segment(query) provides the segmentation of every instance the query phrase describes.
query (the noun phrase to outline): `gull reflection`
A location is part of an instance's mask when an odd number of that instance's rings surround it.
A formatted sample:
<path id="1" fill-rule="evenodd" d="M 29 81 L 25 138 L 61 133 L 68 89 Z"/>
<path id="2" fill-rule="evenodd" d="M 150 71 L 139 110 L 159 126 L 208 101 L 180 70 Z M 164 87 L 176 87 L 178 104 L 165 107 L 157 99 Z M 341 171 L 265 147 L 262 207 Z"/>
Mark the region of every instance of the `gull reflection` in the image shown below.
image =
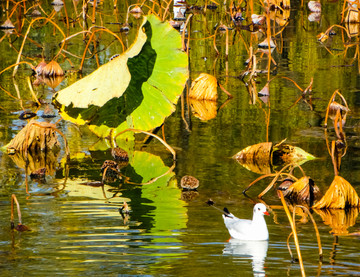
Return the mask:
<path id="1" fill-rule="evenodd" d="M 265 276 L 264 263 L 267 255 L 268 245 L 268 241 L 244 241 L 231 238 L 225 246 L 224 251 L 223 249 L 223 254 L 231 255 L 239 257 L 244 258 L 252 259 L 252 263 L 253 273 L 255 277 Z"/>

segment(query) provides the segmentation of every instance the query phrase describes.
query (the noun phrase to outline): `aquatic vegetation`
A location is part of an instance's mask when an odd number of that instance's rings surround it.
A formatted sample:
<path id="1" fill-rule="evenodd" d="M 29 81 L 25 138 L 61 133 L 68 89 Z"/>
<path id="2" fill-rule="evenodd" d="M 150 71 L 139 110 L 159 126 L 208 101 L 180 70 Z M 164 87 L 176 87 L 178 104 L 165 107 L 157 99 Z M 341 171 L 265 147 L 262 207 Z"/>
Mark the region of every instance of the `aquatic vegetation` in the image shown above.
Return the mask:
<path id="1" fill-rule="evenodd" d="M 359 206 L 358 193 L 358 75 L 360 71 L 359 12 L 355 1 L 327 2 L 312 1 L 293 3 L 287 0 L 249 1 L 236 0 L 228 1 L 206 0 L 78 1 L 56 0 L 51 3 L 26 1 L 1 2 L 0 51 L 0 143 L 8 146 L 9 155 L 0 152 L 1 203 L 9 204 L 9 196 L 15 192 L 24 204 L 26 221 L 37 228 L 29 240 L 13 240 L 21 233 L 11 232 L 12 244 L 1 252 L 5 269 L 16 275 L 10 268 L 38 268 L 47 273 L 57 267 L 61 273 L 87 272 L 91 274 L 158 275 L 188 275 L 205 270 L 216 275 L 229 275 L 238 270 L 245 274 L 247 263 L 252 261 L 254 274 L 278 275 L 299 270 L 298 266 L 290 267 L 285 245 L 286 237 L 292 263 L 299 264 L 303 275 L 322 275 L 321 262 L 317 265 L 311 222 L 314 226 L 321 260 L 323 256 L 318 227 L 327 244 L 334 237 L 334 249 L 324 248 L 326 263 L 342 265 L 340 273 L 349 274 L 357 270 L 357 257 L 353 250 L 351 237 L 339 242 L 338 237 L 358 234 L 356 223 Z M 270 231 L 269 242 L 262 245 L 230 241 L 225 244 L 228 235 L 221 219 L 204 209 L 202 199 L 211 197 L 239 215 L 248 205 L 261 201 L 273 215 L 267 222 Z M 291 252 L 290 237 L 295 237 L 298 259 Z M 42 252 L 43 239 L 54 252 L 49 255 Z M 241 191 L 257 194 L 257 200 L 245 198 Z M 222 252 L 225 266 L 219 266 L 215 261 Z M 267 253 L 268 244 L 283 249 Z M 189 173 L 201 180 L 201 190 L 194 189 L 199 183 Z M 6 234 L 0 238 L 6 248 L 8 239 Z M 173 260 L 186 258 L 187 266 Z M 23 265 L 36 253 L 29 267 Z M 338 243 L 343 251 L 335 255 Z M 288 219 L 292 230 L 288 237 Z M 220 209 L 225 216 L 230 213 Z M 185 179 L 194 181 L 186 184 Z"/>

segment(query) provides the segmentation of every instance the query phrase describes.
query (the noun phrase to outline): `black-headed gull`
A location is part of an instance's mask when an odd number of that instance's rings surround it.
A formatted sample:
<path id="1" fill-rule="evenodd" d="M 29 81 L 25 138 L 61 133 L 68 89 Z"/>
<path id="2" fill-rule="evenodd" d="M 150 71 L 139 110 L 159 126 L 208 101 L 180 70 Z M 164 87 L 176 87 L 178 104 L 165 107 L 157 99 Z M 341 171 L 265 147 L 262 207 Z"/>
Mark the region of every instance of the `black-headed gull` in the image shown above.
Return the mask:
<path id="1" fill-rule="evenodd" d="M 231 237 L 236 239 L 249 241 L 250 240 L 268 240 L 269 235 L 266 223 L 263 215 L 269 215 L 264 204 L 259 203 L 254 206 L 253 213 L 253 220 L 240 219 L 236 217 L 227 210 L 227 208 L 224 208 L 224 212 L 223 217 L 225 225 L 229 232 Z"/>

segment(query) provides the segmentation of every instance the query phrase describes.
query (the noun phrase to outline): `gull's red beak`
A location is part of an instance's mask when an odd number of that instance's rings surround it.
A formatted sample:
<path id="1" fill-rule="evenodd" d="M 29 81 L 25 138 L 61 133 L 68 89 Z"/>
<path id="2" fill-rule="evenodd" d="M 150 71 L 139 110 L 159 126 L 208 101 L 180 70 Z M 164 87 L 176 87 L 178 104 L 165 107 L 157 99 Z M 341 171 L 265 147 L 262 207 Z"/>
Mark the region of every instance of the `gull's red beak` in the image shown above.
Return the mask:
<path id="1" fill-rule="evenodd" d="M 269 215 L 267 216 L 271 215 L 266 211 L 265 210 L 264 215 Z"/>

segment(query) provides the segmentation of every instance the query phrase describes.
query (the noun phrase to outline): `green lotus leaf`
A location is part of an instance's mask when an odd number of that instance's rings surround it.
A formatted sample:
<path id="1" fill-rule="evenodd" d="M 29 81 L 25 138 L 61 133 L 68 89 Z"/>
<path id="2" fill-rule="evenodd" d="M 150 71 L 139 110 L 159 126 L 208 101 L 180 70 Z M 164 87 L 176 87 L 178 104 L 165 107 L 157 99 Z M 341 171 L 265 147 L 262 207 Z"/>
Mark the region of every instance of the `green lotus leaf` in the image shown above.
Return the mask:
<path id="1" fill-rule="evenodd" d="M 123 130 L 130 128 L 145 130 L 150 130 L 162 124 L 167 116 L 175 111 L 175 106 L 188 78 L 188 57 L 181 49 L 182 45 L 180 34 L 166 22 L 162 22 L 154 15 L 148 15 L 144 20 L 133 45 L 124 53 L 100 67 L 96 71 L 57 93 L 54 98 L 54 103 L 58 107 L 63 118 L 80 125 L 87 124 L 94 133 L 101 137 L 115 135 Z"/>

